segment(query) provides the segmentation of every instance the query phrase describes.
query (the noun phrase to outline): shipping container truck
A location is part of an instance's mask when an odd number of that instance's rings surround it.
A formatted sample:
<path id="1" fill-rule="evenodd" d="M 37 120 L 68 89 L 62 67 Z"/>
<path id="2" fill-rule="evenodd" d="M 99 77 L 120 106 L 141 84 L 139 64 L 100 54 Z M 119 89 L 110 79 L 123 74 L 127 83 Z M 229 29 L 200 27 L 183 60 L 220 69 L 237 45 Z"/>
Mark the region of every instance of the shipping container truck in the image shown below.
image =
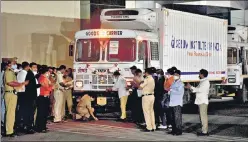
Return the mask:
<path id="1" fill-rule="evenodd" d="M 223 95 L 228 96 L 226 93 L 233 93 L 233 90 L 228 92 L 228 88 L 233 87 L 232 84 L 236 86 L 236 94 L 240 94 L 241 90 L 245 90 L 243 86 L 243 73 L 248 73 L 240 70 L 243 66 L 247 65 L 247 57 L 248 53 L 246 47 L 240 48 L 246 43 L 232 42 L 231 48 L 228 47 L 228 24 L 226 20 L 184 12 L 167 9 L 104 9 L 101 13 L 101 29 L 93 29 L 78 31 L 75 35 L 74 45 L 70 45 L 70 50 L 74 49 L 74 76 L 75 80 L 74 93 L 81 95 L 88 93 L 96 97 L 95 107 L 101 108 L 105 111 L 114 106 L 118 106 L 118 98 L 117 94 L 107 93 L 106 88 L 112 87 L 115 81 L 113 78 L 112 73 L 117 70 L 125 77 L 128 84 L 132 81 L 132 75 L 129 68 L 134 65 L 141 69 L 152 67 L 163 69 L 165 71 L 173 66 L 175 66 L 182 71 L 181 78 L 183 82 L 196 85 L 199 81 L 199 70 L 204 69 L 208 70 L 209 74 L 208 78 L 211 82 L 210 97 L 222 96 Z M 193 102 L 191 92 L 186 89 L 184 97 L 184 104 Z M 236 72 L 240 71 L 240 75 L 236 75 L 235 85 L 231 77 L 233 77 L 232 71 Z M 230 59 L 231 64 L 227 64 Z M 242 93 L 247 95 L 247 92 Z M 236 49 L 235 54 L 233 50 Z"/>

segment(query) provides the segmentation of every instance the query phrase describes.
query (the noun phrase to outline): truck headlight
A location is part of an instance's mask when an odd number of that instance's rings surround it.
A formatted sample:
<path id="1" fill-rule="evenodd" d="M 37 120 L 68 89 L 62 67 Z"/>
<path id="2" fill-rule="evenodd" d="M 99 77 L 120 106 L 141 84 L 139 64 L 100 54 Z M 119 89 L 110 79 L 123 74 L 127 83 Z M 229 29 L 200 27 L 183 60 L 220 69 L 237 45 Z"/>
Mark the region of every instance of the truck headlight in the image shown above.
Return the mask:
<path id="1" fill-rule="evenodd" d="M 81 81 L 76 81 L 75 84 L 76 87 L 79 88 L 83 87 L 83 82 Z"/>

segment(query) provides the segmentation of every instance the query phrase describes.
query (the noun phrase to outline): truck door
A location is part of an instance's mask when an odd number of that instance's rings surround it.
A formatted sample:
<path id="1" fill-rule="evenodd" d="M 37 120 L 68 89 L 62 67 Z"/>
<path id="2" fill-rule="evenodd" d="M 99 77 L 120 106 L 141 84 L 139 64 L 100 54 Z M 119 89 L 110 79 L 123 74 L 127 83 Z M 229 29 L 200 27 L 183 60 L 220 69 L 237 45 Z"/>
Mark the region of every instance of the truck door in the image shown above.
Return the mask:
<path id="1" fill-rule="evenodd" d="M 143 69 L 145 69 L 149 67 L 150 65 L 150 59 L 148 55 L 149 55 L 149 53 L 148 42 L 144 40 L 143 41 L 139 41 L 138 56 L 138 61 L 143 63 Z"/>

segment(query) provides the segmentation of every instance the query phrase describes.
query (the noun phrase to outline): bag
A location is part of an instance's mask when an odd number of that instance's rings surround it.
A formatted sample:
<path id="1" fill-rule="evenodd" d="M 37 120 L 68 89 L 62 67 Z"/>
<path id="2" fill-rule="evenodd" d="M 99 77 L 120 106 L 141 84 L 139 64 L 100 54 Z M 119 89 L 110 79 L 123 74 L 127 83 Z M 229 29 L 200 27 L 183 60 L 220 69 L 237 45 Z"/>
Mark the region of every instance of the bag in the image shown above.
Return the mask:
<path id="1" fill-rule="evenodd" d="M 170 97 L 168 93 L 165 93 L 163 96 L 163 98 L 161 102 L 161 103 L 163 109 L 169 108 Z"/>

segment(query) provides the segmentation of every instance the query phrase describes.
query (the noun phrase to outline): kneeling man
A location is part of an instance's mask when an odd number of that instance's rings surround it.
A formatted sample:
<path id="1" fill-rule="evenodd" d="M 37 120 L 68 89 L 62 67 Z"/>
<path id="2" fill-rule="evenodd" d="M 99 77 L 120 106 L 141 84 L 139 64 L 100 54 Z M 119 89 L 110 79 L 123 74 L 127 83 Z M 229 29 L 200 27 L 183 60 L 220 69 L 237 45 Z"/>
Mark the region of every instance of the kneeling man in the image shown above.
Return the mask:
<path id="1" fill-rule="evenodd" d="M 74 118 L 74 119 L 78 120 L 79 119 L 86 121 L 88 121 L 92 118 L 91 117 L 95 120 L 97 121 L 98 120 L 94 115 L 94 109 L 95 108 L 91 107 L 91 102 L 94 101 L 94 98 L 91 97 L 87 94 L 85 94 L 85 95 L 77 100 L 78 102 L 77 108 L 76 109 L 77 113 Z"/>

